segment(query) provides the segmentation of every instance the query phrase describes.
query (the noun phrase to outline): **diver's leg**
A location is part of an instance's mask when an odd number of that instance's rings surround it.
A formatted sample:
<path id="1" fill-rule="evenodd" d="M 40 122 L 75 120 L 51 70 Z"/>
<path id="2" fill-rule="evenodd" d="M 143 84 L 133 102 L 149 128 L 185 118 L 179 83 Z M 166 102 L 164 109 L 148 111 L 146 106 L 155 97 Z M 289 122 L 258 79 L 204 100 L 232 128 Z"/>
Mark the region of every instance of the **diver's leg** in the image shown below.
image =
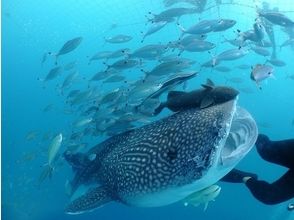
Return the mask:
<path id="1" fill-rule="evenodd" d="M 271 141 L 266 135 L 260 134 L 257 139 L 256 144 L 257 150 L 260 155 L 263 159 L 268 161 L 274 163 L 287 167 L 291 169 L 294 169 L 294 139 L 283 140 L 279 141 Z"/>
<path id="2" fill-rule="evenodd" d="M 279 179 L 271 184 L 267 183 L 268 182 L 258 180 L 254 178 L 249 178 L 245 183 L 255 198 L 265 204 L 271 205 L 280 203 L 288 200 L 294 197 L 294 170 L 289 170 Z"/>
<path id="3" fill-rule="evenodd" d="M 233 170 L 229 172 L 226 176 L 225 176 L 219 181 L 234 183 L 240 183 L 244 182 L 241 180 L 245 177 L 252 177 L 256 179 L 257 179 L 257 175 L 253 173 L 245 172 L 237 169 L 233 169 Z"/>

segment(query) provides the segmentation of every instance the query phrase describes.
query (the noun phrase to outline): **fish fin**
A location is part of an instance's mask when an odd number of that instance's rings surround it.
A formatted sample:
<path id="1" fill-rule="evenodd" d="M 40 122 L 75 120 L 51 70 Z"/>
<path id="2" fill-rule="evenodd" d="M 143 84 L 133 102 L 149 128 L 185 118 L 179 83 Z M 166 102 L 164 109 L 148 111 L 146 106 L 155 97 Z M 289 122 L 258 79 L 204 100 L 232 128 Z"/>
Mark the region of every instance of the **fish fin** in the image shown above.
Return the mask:
<path id="1" fill-rule="evenodd" d="M 258 82 L 255 80 L 257 86 L 261 91 L 262 89 L 262 88 L 259 83 L 260 82 Z"/>
<path id="2" fill-rule="evenodd" d="M 170 91 L 169 93 L 168 91 L 167 100 L 174 98 L 177 98 L 178 97 L 186 94 L 186 92 L 180 91 Z"/>
<path id="3" fill-rule="evenodd" d="M 73 201 L 66 207 L 65 212 L 68 214 L 80 214 L 86 212 L 93 211 L 93 210 L 101 207 L 105 204 L 113 200 L 107 188 L 102 186 L 100 186 L 89 190 L 87 193 L 79 197 Z"/>
<path id="4" fill-rule="evenodd" d="M 162 103 L 154 110 L 153 115 L 153 116 L 157 116 L 166 106 L 166 103 Z"/>
<path id="5" fill-rule="evenodd" d="M 65 183 L 65 194 L 68 196 L 70 196 L 72 191 L 71 185 L 69 180 L 67 179 Z"/>
<path id="6" fill-rule="evenodd" d="M 47 163 L 41 166 L 43 167 L 43 168 L 38 180 L 37 185 L 38 189 L 44 181 L 48 178 L 50 179 L 52 178 L 53 168 L 52 166 Z"/>
<path id="7" fill-rule="evenodd" d="M 206 85 L 211 87 L 215 87 L 215 85 L 211 79 L 207 78 Z"/>
<path id="8" fill-rule="evenodd" d="M 212 67 L 213 67 L 219 64 L 219 61 L 218 61 L 216 56 L 212 55 L 210 51 L 208 51 L 208 53 L 211 57 L 211 59 Z"/>
<path id="9" fill-rule="evenodd" d="M 277 79 L 274 74 L 270 73 L 269 76 L 269 78 L 271 78 L 275 80 L 277 80 Z"/>
<path id="10" fill-rule="evenodd" d="M 207 90 L 212 90 L 214 87 L 210 85 L 206 84 L 201 84 L 201 86 Z"/>
<path id="11" fill-rule="evenodd" d="M 208 96 L 204 97 L 201 101 L 200 105 L 200 109 L 206 108 L 214 104 L 214 101 L 212 97 Z"/>
<path id="12" fill-rule="evenodd" d="M 182 48 L 178 54 L 178 56 L 182 56 L 181 55 L 184 51 Z"/>
<path id="13" fill-rule="evenodd" d="M 201 204 L 197 203 L 191 204 L 195 207 L 197 207 Z"/>
<path id="14" fill-rule="evenodd" d="M 183 39 L 182 38 L 185 34 L 186 33 L 186 29 L 184 29 L 184 27 L 179 24 L 181 23 L 177 22 L 177 25 L 182 33 L 180 37 L 179 38 L 179 39 Z"/>
<path id="15" fill-rule="evenodd" d="M 186 80 L 183 84 L 182 88 L 184 89 L 182 90 L 186 90 L 188 86 L 188 82 Z"/>
<path id="16" fill-rule="evenodd" d="M 206 211 L 208 206 L 208 202 L 207 201 L 204 205 L 204 207 L 203 211 Z"/>
<path id="17" fill-rule="evenodd" d="M 58 63 L 58 56 L 60 55 L 56 54 L 55 57 L 55 64 L 57 67 Z"/>

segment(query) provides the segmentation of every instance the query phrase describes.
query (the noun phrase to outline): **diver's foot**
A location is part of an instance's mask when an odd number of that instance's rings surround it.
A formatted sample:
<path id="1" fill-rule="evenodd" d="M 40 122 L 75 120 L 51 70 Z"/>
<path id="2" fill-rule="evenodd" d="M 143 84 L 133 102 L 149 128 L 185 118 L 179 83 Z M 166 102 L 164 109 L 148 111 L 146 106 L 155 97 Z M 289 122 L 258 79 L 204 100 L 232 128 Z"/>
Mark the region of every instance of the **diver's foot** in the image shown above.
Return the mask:
<path id="1" fill-rule="evenodd" d="M 234 183 L 244 183 L 243 178 L 250 177 L 248 178 L 253 178 L 257 179 L 259 177 L 256 174 L 242 171 L 240 170 L 234 169 L 224 177 L 223 176 L 222 181 Z"/>

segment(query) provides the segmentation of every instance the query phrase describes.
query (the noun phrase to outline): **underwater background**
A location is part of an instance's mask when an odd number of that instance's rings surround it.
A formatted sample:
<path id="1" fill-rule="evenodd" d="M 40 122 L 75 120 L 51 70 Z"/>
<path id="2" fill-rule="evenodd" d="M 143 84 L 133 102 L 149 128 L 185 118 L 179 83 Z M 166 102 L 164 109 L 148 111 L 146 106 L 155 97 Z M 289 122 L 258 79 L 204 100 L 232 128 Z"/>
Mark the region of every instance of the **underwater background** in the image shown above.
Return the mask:
<path id="1" fill-rule="evenodd" d="M 146 16 L 149 12 L 158 13 L 166 9 L 162 0 L 111 0 L 107 1 L 97 0 L 68 0 L 64 1 L 50 0 L 2 0 L 2 7 L 2 199 L 2 219 L 30 220 L 63 219 L 188 219 L 223 219 L 227 220 L 268 219 L 294 220 L 294 214 L 286 210 L 289 201 L 275 206 L 267 206 L 255 200 L 243 184 L 217 183 L 222 187 L 221 192 L 214 202 L 210 202 L 206 211 L 203 211 L 203 206 L 196 207 L 190 206 L 186 207 L 181 203 L 155 208 L 142 208 L 130 207 L 117 203 L 111 203 L 95 211 L 79 215 L 66 215 L 63 210 L 70 200 L 65 192 L 65 183 L 73 177 L 70 167 L 61 159 L 55 168 L 51 179 L 47 178 L 39 184 L 43 166 L 48 160 L 48 147 L 55 134 L 62 133 L 67 140 L 73 131 L 73 123 L 82 117 L 80 105 L 72 106 L 66 101 L 66 95 L 58 90 L 66 74 L 65 70 L 56 78 L 47 82 L 42 81 L 48 72 L 55 67 L 55 57 L 48 55 L 42 64 L 42 56 L 49 52 L 56 53 L 65 42 L 76 37 L 83 37 L 82 43 L 75 50 L 58 58 L 58 65 L 65 65 L 74 61 L 74 68 L 80 76 L 71 84 L 71 89 L 78 88 L 86 92 L 97 83 L 95 94 L 106 94 L 120 86 L 138 78 L 144 74 L 139 66 L 124 71 L 125 82 L 102 84 L 95 82 L 89 85 L 89 80 L 95 72 L 106 69 L 106 65 L 100 60 L 88 64 L 90 56 L 100 51 L 114 51 L 124 48 L 136 49 L 147 44 L 166 44 L 179 38 L 182 33 L 175 22 L 167 24 L 163 29 L 149 36 L 141 43 L 142 35 L 148 28 Z M 233 47 L 224 42 L 224 38 L 235 38 L 237 29 L 244 31 L 251 28 L 257 16 L 256 7 L 261 6 L 261 1 L 242 0 L 236 1 L 218 1 L 210 0 L 202 13 L 183 15 L 179 21 L 186 28 L 200 19 L 230 18 L 238 21 L 234 27 L 224 32 L 211 33 L 209 40 L 217 46 L 208 53 L 207 51 L 195 53 L 184 52 L 182 56 L 195 60 L 197 64 L 191 66 L 189 70 L 200 71 L 196 77 L 188 81 L 185 90 L 189 91 L 200 87 L 208 78 L 218 85 L 228 85 L 240 90 L 238 103 L 252 114 L 258 125 L 259 132 L 267 134 L 272 140 L 294 138 L 294 47 L 278 47 L 289 38 L 279 27 L 274 26 L 277 48 L 277 57 L 287 64 L 282 67 L 275 67 L 274 79 L 270 78 L 261 83 L 262 90 L 250 78 L 251 69 L 240 69 L 235 66 L 243 64 L 254 66 L 259 63 L 263 64 L 268 59 L 252 52 L 245 57 L 222 64 L 230 68 L 230 72 L 220 72 L 212 68 L 200 68 L 198 64 L 209 60 L 212 56 Z M 237 167 L 244 170 L 256 173 L 262 179 L 273 181 L 285 172 L 285 168 L 263 161 L 254 148 Z M 276 7 L 290 18 L 294 20 L 294 5 L 292 0 L 269 0 L 270 9 Z M 87 144 L 87 150 L 106 138 L 106 134 L 94 135 L 88 134 L 79 141 Z M 131 41 L 121 44 L 105 43 L 104 39 L 118 34 L 133 36 Z M 167 109 L 159 116 L 149 120 L 153 121 L 171 114 Z M 155 64 L 144 61 L 142 69 L 151 69 Z M 192 7 L 188 4 L 180 3 L 170 7 Z M 62 144 L 59 153 L 64 152 L 67 146 Z M 182 86 L 178 86 L 177 89 L 182 90 Z M 115 61 L 105 61 L 109 64 Z M 68 94 L 69 89 L 64 93 Z"/>

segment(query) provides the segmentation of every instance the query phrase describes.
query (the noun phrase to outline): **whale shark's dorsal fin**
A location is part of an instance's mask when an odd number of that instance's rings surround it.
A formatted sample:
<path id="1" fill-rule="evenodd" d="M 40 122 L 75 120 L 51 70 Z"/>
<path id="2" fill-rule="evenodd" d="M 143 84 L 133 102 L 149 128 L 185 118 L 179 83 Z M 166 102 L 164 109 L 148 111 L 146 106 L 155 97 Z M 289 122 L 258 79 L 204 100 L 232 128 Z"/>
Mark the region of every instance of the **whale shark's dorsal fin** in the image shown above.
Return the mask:
<path id="1" fill-rule="evenodd" d="M 93 210 L 101 207 L 105 204 L 113 200 L 107 188 L 103 186 L 99 186 L 91 189 L 84 195 L 81 196 L 71 202 L 67 207 L 65 211 L 68 214 L 80 214 L 86 212 L 93 211 Z"/>

